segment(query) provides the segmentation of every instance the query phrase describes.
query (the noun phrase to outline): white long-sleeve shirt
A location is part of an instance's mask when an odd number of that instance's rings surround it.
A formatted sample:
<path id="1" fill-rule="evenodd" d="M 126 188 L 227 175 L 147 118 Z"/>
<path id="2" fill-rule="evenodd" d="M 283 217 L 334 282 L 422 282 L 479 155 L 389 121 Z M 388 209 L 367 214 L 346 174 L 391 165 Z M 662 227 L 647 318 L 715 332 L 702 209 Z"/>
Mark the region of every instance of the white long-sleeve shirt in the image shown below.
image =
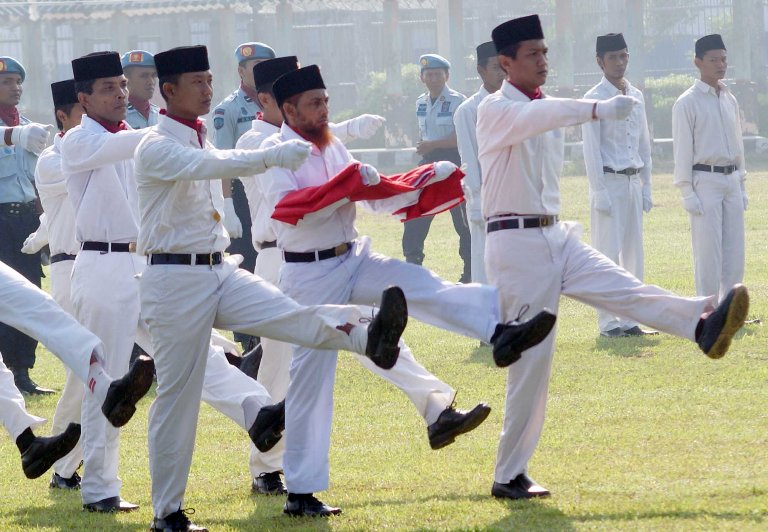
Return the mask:
<path id="1" fill-rule="evenodd" d="M 138 235 L 138 208 L 133 158 L 133 153 L 146 130 L 132 130 L 110 133 L 100 124 L 87 116 L 83 116 L 81 124 L 68 131 L 61 142 L 62 169 L 66 177 L 66 188 L 75 210 L 76 234 L 78 241 L 119 242 L 135 242 Z"/>
<path id="2" fill-rule="evenodd" d="M 490 94 L 482 85 L 479 90 L 461 103 L 454 114 L 454 121 L 458 148 L 464 173 L 463 183 L 472 198 L 479 199 L 482 183 L 482 174 L 478 157 L 478 148 L 476 130 L 478 107 L 481 101 Z"/>
<path id="3" fill-rule="evenodd" d="M 483 215 L 486 219 L 503 214 L 541 214 L 558 215 L 560 210 L 559 181 L 562 169 L 564 153 L 564 135 L 560 128 L 583 123 L 591 119 L 594 101 L 544 97 L 537 100 L 531 100 L 505 80 L 500 91 L 486 97 L 478 106 L 477 138 L 479 149 L 479 159 L 483 173 L 482 201 Z"/>
<path id="4" fill-rule="evenodd" d="M 695 80 L 694 84 L 679 97 L 673 106 L 672 113 L 674 160 L 674 184 L 679 187 L 691 186 L 692 182 L 693 164 L 702 164 L 724 166 L 736 163 L 742 181 L 746 176 L 743 141 L 738 103 L 725 84 L 719 81 L 720 91 L 719 97 L 714 88 L 700 80 Z"/>
<path id="5" fill-rule="evenodd" d="M 165 115 L 161 115 L 158 124 L 149 129 L 145 137 L 136 149 L 135 155 L 141 225 L 137 249 L 140 254 L 165 253 L 208 253 L 224 251 L 229 244 L 229 237 L 221 221 L 224 210 L 224 202 L 220 179 L 241 177 L 265 172 L 264 158 L 261 151 L 233 149 L 217 150 L 207 141 L 203 130 L 203 142 L 205 149 L 201 148 L 197 131 Z"/>
<path id="6" fill-rule="evenodd" d="M 628 168 L 641 169 L 640 177 L 644 185 L 650 185 L 652 164 L 650 136 L 647 123 L 644 100 L 642 92 L 625 80 L 627 96 L 635 97 L 642 105 L 635 105 L 627 118 L 623 120 L 610 120 L 600 119 L 582 124 L 582 133 L 584 158 L 591 191 L 595 192 L 605 190 L 603 167 L 609 167 L 616 171 Z M 603 76 L 600 83 L 589 90 L 583 97 L 596 100 L 607 100 L 623 93 Z"/>
<path id="7" fill-rule="evenodd" d="M 54 138 L 54 144 L 43 151 L 39 157 L 35 172 L 35 182 L 44 211 L 46 215 L 51 256 L 62 253 L 73 255 L 79 251 L 79 244 L 75 236 L 75 215 L 73 206 L 68 197 L 65 177 L 62 171 L 60 148 L 62 137 L 57 134 Z"/>

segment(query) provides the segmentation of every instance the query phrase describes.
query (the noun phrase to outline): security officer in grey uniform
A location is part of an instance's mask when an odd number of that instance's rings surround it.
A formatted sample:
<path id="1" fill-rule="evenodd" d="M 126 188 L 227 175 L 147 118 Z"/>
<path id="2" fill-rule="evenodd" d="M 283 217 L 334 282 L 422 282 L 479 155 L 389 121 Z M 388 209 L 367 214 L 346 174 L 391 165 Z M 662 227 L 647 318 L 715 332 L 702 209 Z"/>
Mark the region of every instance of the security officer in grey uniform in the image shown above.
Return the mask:
<path id="1" fill-rule="evenodd" d="M 213 111 L 213 144 L 218 149 L 234 149 L 239 138 L 252 127 L 252 122 L 261 111 L 257 95 L 253 74 L 253 67 L 258 63 L 276 57 L 275 51 L 268 45 L 258 42 L 249 42 L 239 45 L 235 50 L 235 57 L 238 63 L 238 73 L 241 80 L 240 86 L 220 103 Z M 239 254 L 243 256 L 241 267 L 251 272 L 254 271 L 257 252 L 254 248 L 252 242 L 249 205 L 242 183 L 238 178 L 231 181 L 223 180 L 225 202 L 224 223 L 225 227 L 230 234 L 231 242 L 227 250 L 230 254 Z M 234 336 L 236 341 L 241 343 L 244 351 L 250 351 L 254 346 L 249 336 L 235 332 Z"/>
<path id="2" fill-rule="evenodd" d="M 416 113 L 419 125 L 420 139 L 416 147 L 417 151 L 422 158 L 419 164 L 424 164 L 444 160 L 450 161 L 460 166 L 461 161 L 458 149 L 453 117 L 458 106 L 465 100 L 465 96 L 449 88 L 447 82 L 449 77 L 450 63 L 438 54 L 425 54 L 420 57 L 421 79 L 428 90 L 416 100 Z M 423 217 L 405 222 L 402 241 L 403 253 L 407 262 L 421 265 L 424 258 L 424 245 L 433 217 Z M 455 230 L 459 236 L 459 254 L 463 262 L 463 272 L 459 282 L 471 282 L 471 242 L 464 203 L 450 210 Z"/>
<path id="3" fill-rule="evenodd" d="M 124 54 L 121 59 L 124 74 L 128 81 L 129 94 L 128 99 L 128 106 L 125 120 L 133 129 L 141 129 L 155 125 L 158 121 L 159 107 L 150 101 L 154 94 L 157 78 L 153 55 L 148 52 L 140 50 L 133 50 Z"/>
<path id="4" fill-rule="evenodd" d="M 26 74 L 24 67 L 12 57 L 0 57 L 0 126 L 4 126 L 4 146 L 0 146 L 0 260 L 21 274 L 37 287 L 41 286 L 42 271 L 40 253 L 26 254 L 21 252 L 25 239 L 38 228 L 38 216 L 42 211 L 34 184 L 34 173 L 38 155 L 45 145 L 49 133 L 41 125 L 33 124 L 25 117 L 19 114 L 17 107 L 21 97 Z M 16 387 L 22 392 L 28 394 L 53 394 L 53 390 L 41 388 L 30 379 L 29 370 L 34 366 L 37 341 L 4 323 L 0 323 L 0 349 L 7 365 L 13 374 Z M 45 131 L 45 140 L 32 150 L 28 140 L 36 128 Z"/>

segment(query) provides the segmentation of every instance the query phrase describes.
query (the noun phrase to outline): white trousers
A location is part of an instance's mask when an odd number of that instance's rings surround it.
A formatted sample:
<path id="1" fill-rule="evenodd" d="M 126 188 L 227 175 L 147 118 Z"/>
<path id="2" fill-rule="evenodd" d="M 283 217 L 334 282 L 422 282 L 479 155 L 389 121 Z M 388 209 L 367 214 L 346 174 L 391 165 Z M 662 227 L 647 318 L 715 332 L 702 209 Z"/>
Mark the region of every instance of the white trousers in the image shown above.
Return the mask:
<path id="1" fill-rule="evenodd" d="M 580 227 L 569 223 L 560 223 L 549 227 L 498 231 L 488 235 L 486 251 L 489 280 L 500 289 L 504 320 L 514 319 L 523 305 L 530 305 L 527 317 L 532 316 L 545 308 L 557 313 L 561 294 L 614 314 L 623 316 L 665 332 L 693 340 L 696 327 L 702 313 L 712 308 L 713 298 L 682 298 L 653 285 L 645 285 L 597 251 L 580 241 Z M 495 481 L 505 484 L 527 470 L 527 466 L 539 440 L 544 420 L 548 385 L 554 348 L 554 330 L 543 342 L 525 352 L 522 358 L 509 368 L 506 393 L 505 414 L 496 460 Z"/>
<path id="2" fill-rule="evenodd" d="M 694 259 L 694 271 L 697 294 L 701 296 L 715 295 L 720 301 L 733 286 L 743 280 L 745 264 L 744 221 L 744 208 L 739 177 L 737 172 L 728 175 L 698 171 L 693 171 L 693 187 L 702 205 L 703 215 L 689 215 Z"/>
<path id="3" fill-rule="evenodd" d="M 54 413 L 51 430 L 52 434 L 58 434 L 64 431 L 70 423 L 81 423 L 81 410 L 85 388 L 80 380 L 70 369 L 65 366 L 66 381 Z M 50 285 L 51 295 L 61 308 L 70 314 L 74 314 L 71 299 L 71 289 L 70 284 L 74 260 L 64 260 L 50 265 Z M 53 464 L 53 470 L 63 478 L 70 478 L 77 470 L 83 458 L 82 444 L 79 440 L 71 452 Z"/>
<path id="4" fill-rule="evenodd" d="M 368 339 L 365 327 L 354 327 L 346 334 L 344 324 L 357 324 L 362 315 L 357 308 L 348 306 L 302 306 L 284 295 L 272 285 L 238 267 L 236 259 L 229 256 L 222 264 L 213 267 L 199 266 L 158 265 L 149 267 L 140 280 L 142 312 L 151 332 L 158 384 L 156 398 L 150 408 L 149 425 L 149 449 L 152 484 L 152 502 L 155 516 L 164 517 L 177 510 L 182 503 L 192 457 L 211 328 L 235 330 L 261 337 L 269 337 L 296 344 L 309 345 L 322 349 L 344 349 L 363 353 Z"/>
<path id="5" fill-rule="evenodd" d="M 34 428 L 45 423 L 45 419 L 30 414 L 26 411 L 24 398 L 21 393 L 15 385 L 13 374 L 4 363 L 0 352 L 0 421 L 8 432 L 11 438 L 15 441 L 22 432 L 29 428 Z"/>
<path id="6" fill-rule="evenodd" d="M 370 252 L 370 239 L 363 237 L 344 256 L 310 263 L 284 263 L 280 273 L 280 287 L 288 294 L 305 304 L 328 303 L 332 304 L 347 303 L 371 305 L 379 302 L 382 290 L 391 285 L 402 287 L 408 302 L 409 315 L 438 327 L 486 341 L 490 339 L 498 322 L 498 294 L 495 288 L 477 284 L 458 285 L 443 280 L 424 268 Z M 284 468 L 288 491 L 294 493 L 310 493 L 327 489 L 329 480 L 329 454 L 336 361 L 336 352 L 330 351 L 319 357 L 315 350 L 295 347 L 291 366 L 291 377 L 286 400 L 286 445 Z M 426 420 L 440 407 L 428 407 L 431 395 L 424 392 L 436 386 L 436 379 L 422 369 L 417 373 L 412 357 L 404 356 L 390 372 L 403 365 L 396 385 L 407 393 Z M 437 405 L 445 405 L 447 391 L 437 392 Z M 370 361 L 362 361 L 367 367 L 371 367 Z"/>
<path id="7" fill-rule="evenodd" d="M 591 208 L 591 226 L 593 247 L 615 263 L 642 281 L 644 272 L 642 192 L 642 182 L 639 175 L 627 176 L 620 174 L 604 173 L 604 181 L 611 204 L 610 215 Z M 598 329 L 603 332 L 618 328 L 624 330 L 637 326 L 637 322 L 600 310 L 598 310 Z"/>
<path id="8" fill-rule="evenodd" d="M 470 218 L 470 213 L 479 211 L 480 207 L 468 203 L 467 207 L 468 223 L 471 240 L 471 264 L 472 282 L 478 283 L 487 284 L 487 278 L 485 264 L 485 250 L 486 230 L 485 223 L 482 217 L 475 219 Z M 471 200 L 480 204 L 480 198 Z"/>
<path id="9" fill-rule="evenodd" d="M 384 370 L 375 365 L 365 356 L 354 354 L 355 358 L 369 370 L 393 384 L 406 394 L 428 425 L 436 421 L 442 411 L 450 406 L 455 396 L 455 390 L 438 379 L 416 361 L 407 345 L 400 341 L 401 352 L 397 364 L 390 370 Z M 262 339 L 263 353 L 258 379 L 268 391 L 275 402 L 286 398 L 289 381 L 290 358 L 292 351 L 292 345 L 267 339 Z M 281 469 L 286 437 L 267 453 L 261 453 L 252 445 L 250 465 L 251 474 L 255 477 L 262 473 L 273 472 Z M 276 248 L 261 250 L 257 258 L 255 272 L 266 280 L 277 284 L 279 271 L 282 263 L 281 251 Z M 362 306 L 361 311 L 366 315 L 371 315 L 373 308 Z"/>

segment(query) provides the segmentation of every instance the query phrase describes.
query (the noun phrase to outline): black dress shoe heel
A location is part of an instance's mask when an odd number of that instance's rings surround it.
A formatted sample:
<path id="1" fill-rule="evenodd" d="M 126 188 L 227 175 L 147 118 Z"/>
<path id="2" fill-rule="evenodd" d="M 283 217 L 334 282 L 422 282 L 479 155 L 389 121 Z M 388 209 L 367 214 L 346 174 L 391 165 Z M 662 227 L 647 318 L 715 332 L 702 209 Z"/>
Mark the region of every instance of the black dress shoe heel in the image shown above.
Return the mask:
<path id="1" fill-rule="evenodd" d="M 704 319 L 700 334 L 696 339 L 697 343 L 702 351 L 710 358 L 717 359 L 725 355 L 731 343 L 733 337 L 743 325 L 749 310 L 749 296 L 747 287 L 741 284 L 737 284 L 729 292 L 714 311 Z"/>

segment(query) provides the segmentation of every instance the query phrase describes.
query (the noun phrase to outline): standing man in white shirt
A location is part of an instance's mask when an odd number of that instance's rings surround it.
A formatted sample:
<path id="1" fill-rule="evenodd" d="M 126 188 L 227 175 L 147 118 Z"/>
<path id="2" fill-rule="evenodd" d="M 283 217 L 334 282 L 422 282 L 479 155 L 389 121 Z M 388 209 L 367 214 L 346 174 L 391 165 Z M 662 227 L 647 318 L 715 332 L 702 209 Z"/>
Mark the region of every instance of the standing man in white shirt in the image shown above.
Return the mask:
<path id="1" fill-rule="evenodd" d="M 544 311 L 525 323 L 501 324 L 498 315 L 498 292 L 492 287 L 474 284 L 463 285 L 447 282 L 422 267 L 373 253 L 369 237 L 359 238 L 355 227 L 356 205 L 347 197 L 323 209 L 307 215 L 295 225 L 282 222 L 274 224 L 284 263 L 280 271 L 280 288 L 303 304 L 371 304 L 382 288 L 396 281 L 407 295 L 411 314 L 433 325 L 494 344 L 494 359 L 499 366 L 513 364 L 524 350 L 542 340 L 554 326 L 555 316 Z M 295 347 L 290 372 L 291 378 L 286 399 L 286 450 L 283 463 L 288 492 L 284 513 L 295 516 L 324 516 L 341 513 L 341 509 L 321 503 L 313 494 L 328 489 L 330 470 L 328 458 L 333 409 L 333 393 L 337 355 L 335 350 L 320 354 L 316 349 Z M 268 138 L 261 147 L 277 146 L 281 142 L 303 139 L 312 141 L 311 155 L 298 170 L 271 169 L 259 179 L 270 210 L 290 194 L 312 194 L 312 189 L 326 185 L 353 161 L 352 156 L 328 128 L 328 95 L 317 64 L 286 73 L 273 83 L 273 93 L 285 119 L 279 133 Z M 390 214 L 399 207 L 412 204 L 418 199 L 409 193 L 382 200 L 365 202 L 367 207 Z M 476 408 L 447 434 L 454 436 L 472 429 L 482 420 L 483 408 Z M 373 167 L 363 164 L 361 171 L 364 186 L 378 183 L 380 176 Z M 446 177 L 457 168 L 452 162 L 435 163 L 435 173 Z M 445 409 L 450 417 L 460 413 Z M 440 409 L 427 414 L 440 416 Z"/>
<path id="2" fill-rule="evenodd" d="M 582 124 L 583 149 L 590 194 L 592 242 L 594 248 L 642 281 L 644 270 L 643 233 L 643 212 L 649 213 L 652 207 L 651 190 L 651 146 L 643 94 L 624 77 L 629 61 L 629 54 L 623 34 L 610 34 L 596 37 L 596 60 L 604 75 L 601 82 L 587 92 L 583 98 L 605 101 L 617 95 L 631 96 L 639 102 L 624 120 L 595 120 Z M 642 330 L 637 322 L 602 311 L 597 311 L 600 335 L 606 337 L 639 336 L 652 333 Z"/>
<path id="3" fill-rule="evenodd" d="M 206 530 L 190 522 L 182 506 L 192 456 L 211 327 L 236 330 L 323 349 L 344 349 L 367 354 L 384 368 L 396 364 L 398 353 L 397 343 L 407 321 L 407 308 L 401 289 L 389 287 L 382 298 L 382 309 L 367 329 L 359 325 L 362 316 L 357 308 L 346 306 L 301 306 L 261 279 L 239 267 L 236 258 L 222 256 L 230 241 L 222 223 L 224 201 L 220 179 L 240 177 L 277 165 L 295 168 L 307 158 L 309 146 L 297 140 L 267 150 L 216 150 L 206 143 L 206 129 L 199 117 L 209 113 L 213 91 L 206 47 L 202 46 L 179 47 L 155 55 L 161 93 L 169 108 L 137 147 L 135 156 L 141 218 L 138 248 L 150 265 L 141 277 L 141 306 L 152 336 L 158 381 L 157 396 L 150 409 L 149 446 L 154 517 L 151 530 Z M 284 422 L 282 410 L 265 411 L 263 407 L 256 422 L 278 436 Z"/>
<path id="4" fill-rule="evenodd" d="M 357 354 L 356 359 L 368 369 L 398 387 L 407 395 L 427 423 L 430 445 L 434 450 L 452 444 L 456 437 L 478 426 L 490 412 L 490 407 L 481 403 L 469 412 L 458 411 L 452 407 L 457 392 L 435 377 L 416 361 L 405 343 L 401 340 L 398 364 L 390 370 L 383 370 L 364 357 Z M 292 56 L 273 59 L 258 64 L 253 68 L 260 106 L 264 109 L 262 116 L 254 120 L 252 130 L 244 134 L 238 142 L 237 148 L 258 148 L 265 139 L 273 134 L 279 134 L 284 119 L 274 95 L 273 84 L 279 76 L 299 69 L 297 58 Z M 259 182 L 261 177 L 257 175 L 242 179 L 251 210 L 254 245 L 259 251 L 256 263 L 256 273 L 274 285 L 278 284 L 282 255 L 277 245 L 277 236 L 271 218 L 272 210 L 267 204 Z M 292 345 L 262 338 L 263 353 L 258 373 L 258 381 L 263 384 L 275 401 L 283 400 L 287 394 Z M 280 476 L 285 445 L 283 439 L 267 453 L 258 453 L 252 448 L 250 466 L 253 479 L 253 491 L 264 494 L 286 493 L 285 488 Z M 383 118 L 372 115 L 362 115 L 339 124 L 329 124 L 330 128 L 339 139 L 364 138 L 371 137 L 383 122 Z"/>
<path id="5" fill-rule="evenodd" d="M 458 148 L 464 173 L 463 184 L 466 200 L 466 212 L 471 238 L 471 282 L 487 283 L 485 268 L 485 227 L 482 215 L 481 199 L 482 174 L 477 155 L 478 151 L 476 132 L 477 109 L 479 104 L 486 96 L 499 90 L 506 74 L 499 66 L 496 48 L 493 42 L 489 41 L 476 47 L 477 71 L 483 83 L 479 90 L 459 105 L 454 114 L 454 119 Z"/>
<path id="6" fill-rule="evenodd" d="M 35 182 L 46 219 L 50 252 L 50 288 L 52 297 L 66 312 L 75 315 L 71 300 L 70 280 L 74 263 L 79 247 L 75 234 L 75 216 L 73 207 L 67 195 L 65 177 L 62 171 L 60 147 L 64 134 L 80 123 L 84 110 L 78 101 L 73 78 L 51 84 L 55 118 L 59 133 L 55 135 L 53 145 L 45 149 L 39 157 L 35 172 Z M 66 380 L 53 417 L 52 432 L 60 432 L 71 422 L 79 422 L 85 387 L 74 371 L 66 367 Z M 54 464 L 50 487 L 65 489 L 80 489 L 80 478 L 77 472 L 82 459 L 82 446 L 78 443 L 71 453 Z"/>
<path id="7" fill-rule="evenodd" d="M 694 341 L 707 356 L 718 359 L 725 354 L 735 333 L 741 328 L 750 304 L 746 287 L 737 284 L 715 310 L 713 297 L 682 298 L 655 286 L 645 285 L 606 257 L 579 240 L 580 229 L 577 224 L 559 221 L 560 202 L 559 183 L 564 151 L 564 137 L 561 128 L 603 118 L 623 121 L 638 103 L 633 97 L 618 95 L 606 101 L 545 98 L 540 88 L 546 81 L 548 72 L 547 47 L 537 14 L 504 22 L 491 33 L 507 76 L 500 91 L 485 98 L 478 108 L 477 135 L 480 161 L 483 172 L 483 214 L 487 221 L 486 259 L 489 281 L 500 289 L 503 318 L 509 319 L 528 307 L 534 312 L 544 308 L 558 309 L 561 293 L 601 309 Z M 528 477 L 528 463 L 538 443 L 543 425 L 555 337 L 551 335 L 510 368 L 506 392 L 506 410 L 497 456 L 492 495 L 514 499 L 548 496 L 550 492 Z"/>
<path id="8" fill-rule="evenodd" d="M 720 35 L 714 34 L 700 38 L 695 45 L 695 64 L 701 76 L 674 104 L 672 114 L 674 153 L 674 183 L 680 190 L 684 208 L 689 212 L 694 260 L 694 271 L 697 294 L 723 300 L 731 286 L 743 279 L 745 263 L 744 216 L 748 201 L 745 185 L 746 174 L 740 112 L 737 100 L 722 81 L 727 72 L 727 51 Z"/>

